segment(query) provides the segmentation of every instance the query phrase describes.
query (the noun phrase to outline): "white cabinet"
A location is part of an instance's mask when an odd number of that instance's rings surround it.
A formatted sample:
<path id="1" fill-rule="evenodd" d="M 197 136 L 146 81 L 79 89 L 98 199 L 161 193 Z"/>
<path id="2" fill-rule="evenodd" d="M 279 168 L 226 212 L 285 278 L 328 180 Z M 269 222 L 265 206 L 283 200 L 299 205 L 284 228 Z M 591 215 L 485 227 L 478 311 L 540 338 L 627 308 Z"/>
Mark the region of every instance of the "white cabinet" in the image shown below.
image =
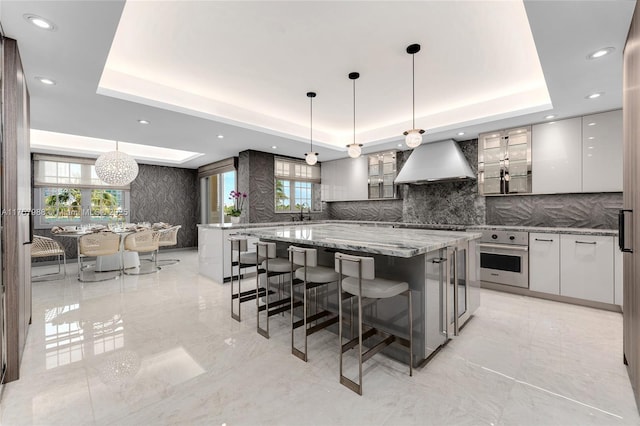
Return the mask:
<path id="1" fill-rule="evenodd" d="M 535 291 L 558 295 L 560 294 L 560 237 L 558 234 L 536 233 L 529 233 L 530 290 Z"/>
<path id="2" fill-rule="evenodd" d="M 582 121 L 581 117 L 539 124 L 532 126 L 532 192 L 540 194 L 551 193 L 574 193 L 582 191 Z"/>
<path id="3" fill-rule="evenodd" d="M 368 199 L 368 158 L 366 155 L 355 159 L 351 158 L 322 162 L 321 167 L 321 181 L 322 201 L 335 201 L 364 200 Z"/>
<path id="4" fill-rule="evenodd" d="M 613 237 L 607 236 L 572 235 L 561 235 L 561 241 L 560 252 L 561 256 L 560 269 L 560 295 L 607 303 L 614 303 L 614 280 Z"/>
<path id="5" fill-rule="evenodd" d="M 622 191 L 623 143 L 623 135 L 622 110 L 617 110 L 582 117 L 582 126 L 582 153 L 583 175 L 582 192 L 601 192 Z"/>
<path id="6" fill-rule="evenodd" d="M 614 303 L 621 306 L 623 305 L 623 253 L 619 250 L 618 243 L 618 237 L 615 237 L 613 251 L 614 249 Z"/>

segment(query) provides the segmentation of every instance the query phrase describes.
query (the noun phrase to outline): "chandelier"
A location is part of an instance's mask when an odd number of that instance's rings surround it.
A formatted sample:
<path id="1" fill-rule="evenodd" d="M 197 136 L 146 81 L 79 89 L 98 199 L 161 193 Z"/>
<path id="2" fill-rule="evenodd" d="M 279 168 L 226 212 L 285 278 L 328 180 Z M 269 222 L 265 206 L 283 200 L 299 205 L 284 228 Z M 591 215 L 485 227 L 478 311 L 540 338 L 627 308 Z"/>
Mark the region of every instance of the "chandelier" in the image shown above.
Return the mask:
<path id="1" fill-rule="evenodd" d="M 95 163 L 95 170 L 98 177 L 104 182 L 110 185 L 119 186 L 125 186 L 132 182 L 137 177 L 139 169 L 135 160 L 129 155 L 118 150 L 118 143 L 116 140 L 116 150 L 105 153 L 99 156 Z"/>

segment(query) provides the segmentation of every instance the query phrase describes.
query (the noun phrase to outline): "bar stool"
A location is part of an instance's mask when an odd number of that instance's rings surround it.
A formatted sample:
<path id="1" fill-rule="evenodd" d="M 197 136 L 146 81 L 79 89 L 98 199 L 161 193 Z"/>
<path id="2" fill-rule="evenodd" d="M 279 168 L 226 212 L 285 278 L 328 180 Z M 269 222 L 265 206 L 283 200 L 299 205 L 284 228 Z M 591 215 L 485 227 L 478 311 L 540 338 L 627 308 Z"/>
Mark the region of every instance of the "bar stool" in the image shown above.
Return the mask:
<path id="1" fill-rule="evenodd" d="M 316 297 L 318 287 L 327 285 L 329 283 L 338 281 L 339 276 L 337 272 L 331 268 L 317 265 L 317 249 L 303 248 L 295 246 L 289 246 L 291 280 L 290 278 L 291 304 L 291 338 L 292 354 L 306 362 L 308 358 L 308 336 L 329 326 L 338 322 L 338 316 L 325 309 L 319 312 L 317 310 L 317 298 L 314 297 L 316 304 L 316 308 L 313 315 L 309 316 L 308 291 L 313 289 Z M 301 305 L 295 301 L 294 285 L 301 282 L 303 285 L 303 315 L 301 320 L 295 321 L 295 308 Z M 295 330 L 301 326 L 305 329 L 304 347 L 304 351 L 297 349 L 295 345 Z M 333 316 L 321 323 L 317 323 L 318 320 L 326 317 L 333 314 Z M 307 326 L 311 322 L 317 322 L 312 327 Z M 295 266 L 300 267 L 294 271 Z"/>
<path id="2" fill-rule="evenodd" d="M 248 252 L 248 242 L 246 237 L 234 235 L 229 238 L 231 246 L 231 274 L 230 278 L 231 288 L 231 317 L 240 323 L 241 319 L 241 303 L 253 300 L 265 294 L 264 290 L 261 291 L 254 289 L 242 292 L 241 289 L 241 269 L 251 267 L 256 267 L 259 276 L 259 266 L 265 259 L 257 253 L 252 253 Z M 234 266 L 238 266 L 237 282 L 238 280 L 238 290 L 236 294 L 234 291 Z M 237 315 L 235 312 L 234 305 L 234 300 L 238 301 Z M 237 260 L 234 260 L 234 249 L 238 255 L 235 256 Z"/>
<path id="3" fill-rule="evenodd" d="M 407 282 L 398 281 L 375 277 L 375 265 L 374 258 L 355 256 L 339 253 L 335 253 L 335 269 L 339 274 L 339 312 L 340 324 L 339 328 L 340 350 L 340 383 L 362 396 L 362 364 L 374 355 L 395 341 L 408 348 L 409 352 L 409 373 L 412 377 L 413 365 L 413 331 L 412 321 L 413 317 L 411 291 Z M 379 300 L 393 297 L 400 295 L 407 296 L 408 330 L 409 339 L 407 339 L 372 328 L 363 333 L 363 323 L 362 302 L 364 298 Z M 358 311 L 358 336 L 342 344 L 342 290 L 357 297 Z M 357 383 L 343 375 L 343 354 L 354 347 L 358 347 L 359 379 Z M 364 354 L 362 349 L 363 341 L 377 334 L 382 336 L 383 340 L 369 349 Z"/>
<path id="4" fill-rule="evenodd" d="M 289 259 L 276 257 L 276 244 L 272 242 L 256 242 L 257 249 L 256 252 L 257 260 L 263 258 L 264 260 L 257 269 L 256 288 L 256 292 L 264 291 L 266 295 L 262 298 L 256 298 L 257 303 L 257 332 L 265 338 L 269 338 L 269 318 L 274 315 L 290 310 L 291 300 L 288 296 L 284 298 L 283 283 L 283 276 L 291 273 L 292 268 Z M 272 277 L 278 277 L 278 299 L 274 301 L 269 301 L 271 293 L 270 286 Z M 260 324 L 260 312 L 266 312 L 266 328 L 262 328 Z M 266 273 L 266 284 L 263 290 L 260 286 L 260 280 L 261 272 Z M 294 271 L 301 266 L 293 265 Z M 264 304 L 259 304 L 263 298 Z"/>

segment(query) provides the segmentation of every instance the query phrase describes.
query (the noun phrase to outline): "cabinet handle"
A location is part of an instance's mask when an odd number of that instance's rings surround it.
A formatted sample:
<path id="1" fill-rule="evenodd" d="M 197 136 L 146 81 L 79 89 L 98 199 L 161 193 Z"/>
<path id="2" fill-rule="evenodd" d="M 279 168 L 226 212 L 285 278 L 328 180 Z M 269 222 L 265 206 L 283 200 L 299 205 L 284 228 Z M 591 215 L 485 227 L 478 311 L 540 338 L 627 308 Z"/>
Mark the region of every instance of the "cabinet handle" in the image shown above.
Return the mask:
<path id="1" fill-rule="evenodd" d="M 552 242 L 555 240 L 551 239 L 543 239 L 535 238 L 535 241 L 546 242 Z"/>
<path id="2" fill-rule="evenodd" d="M 624 252 L 633 253 L 633 248 L 625 248 L 625 237 L 626 229 L 625 213 L 629 212 L 630 214 L 634 211 L 630 209 L 620 209 L 618 215 L 618 227 L 619 247 L 620 251 Z"/>
<path id="3" fill-rule="evenodd" d="M 578 244 L 586 244 L 595 245 L 598 243 L 594 241 L 582 241 L 576 240 L 575 243 Z"/>

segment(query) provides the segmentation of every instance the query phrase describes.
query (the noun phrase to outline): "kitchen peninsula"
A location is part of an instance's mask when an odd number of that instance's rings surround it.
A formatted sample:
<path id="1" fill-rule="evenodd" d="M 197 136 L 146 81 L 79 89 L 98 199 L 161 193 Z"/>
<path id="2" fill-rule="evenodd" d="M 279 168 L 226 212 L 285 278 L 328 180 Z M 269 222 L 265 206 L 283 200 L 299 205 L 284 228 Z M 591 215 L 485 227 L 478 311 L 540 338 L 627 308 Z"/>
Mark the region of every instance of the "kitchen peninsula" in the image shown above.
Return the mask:
<path id="1" fill-rule="evenodd" d="M 417 360 L 426 359 L 450 337 L 454 335 L 479 305 L 479 263 L 474 241 L 480 237 L 480 233 L 399 228 L 390 226 L 331 222 L 300 225 L 288 224 L 255 224 L 226 226 L 216 225 L 200 225 L 199 230 L 200 273 L 213 278 L 222 276 L 222 271 L 216 271 L 211 261 L 221 256 L 229 244 L 225 241 L 231 234 L 243 234 L 250 238 L 276 242 L 278 247 L 278 256 L 286 257 L 286 249 L 291 244 L 318 248 L 318 263 L 333 267 L 335 251 L 374 257 L 376 262 L 376 275 L 407 281 L 414 294 L 413 300 L 414 322 L 414 355 Z M 377 318 L 384 318 L 375 326 L 401 330 L 407 326 L 391 316 L 399 311 L 394 305 L 382 303 L 378 307 Z"/>

